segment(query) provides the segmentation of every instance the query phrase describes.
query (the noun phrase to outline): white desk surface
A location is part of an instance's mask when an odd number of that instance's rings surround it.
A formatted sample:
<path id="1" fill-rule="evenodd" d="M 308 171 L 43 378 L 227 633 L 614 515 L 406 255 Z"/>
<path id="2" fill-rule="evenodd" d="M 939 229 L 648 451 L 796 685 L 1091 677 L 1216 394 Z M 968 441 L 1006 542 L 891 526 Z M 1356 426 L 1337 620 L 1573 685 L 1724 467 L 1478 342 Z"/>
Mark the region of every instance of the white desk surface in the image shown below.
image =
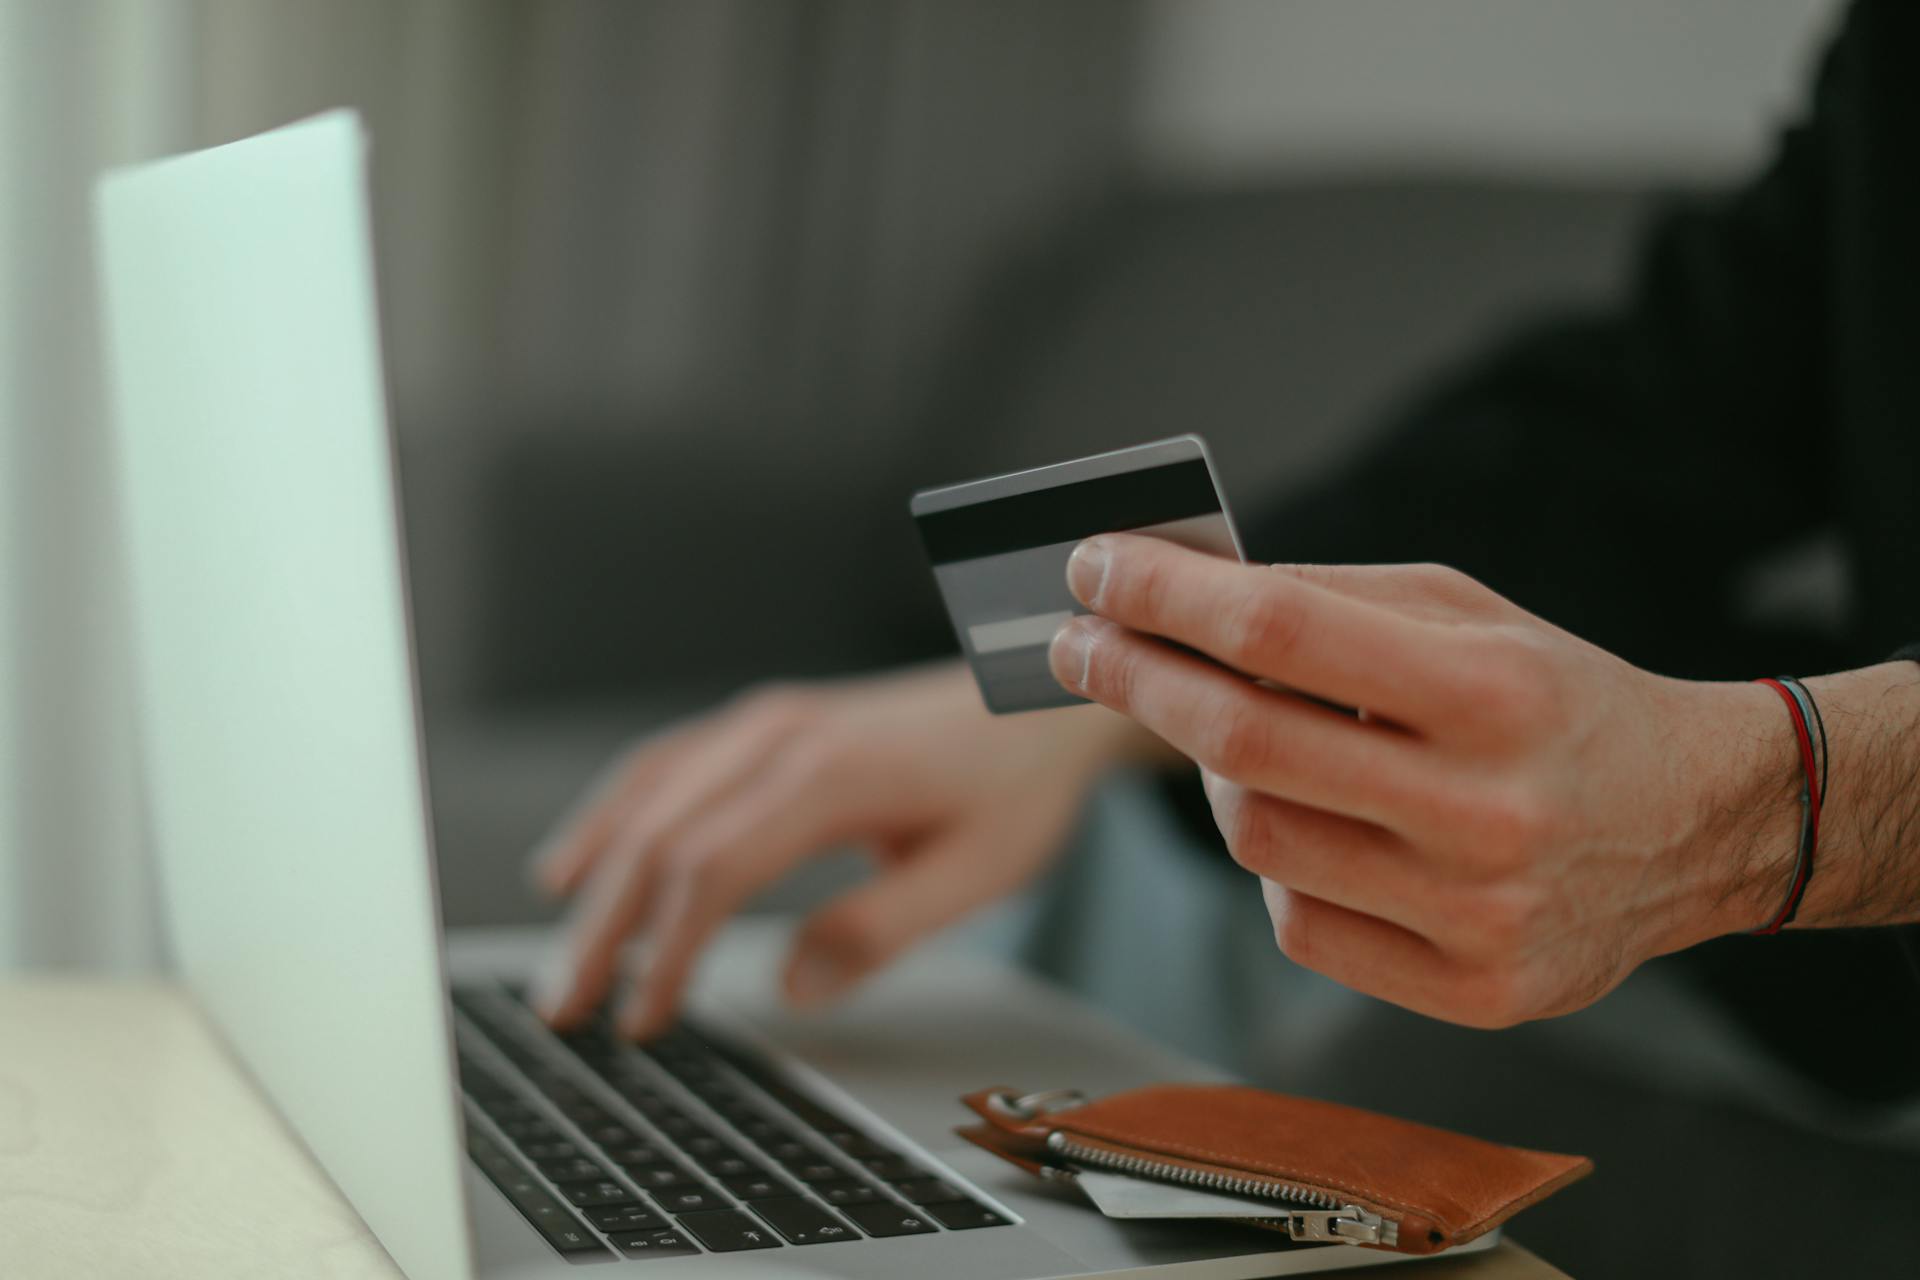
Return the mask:
<path id="1" fill-rule="evenodd" d="M 0 1274 L 11 1280 L 216 1280 L 221 1277 L 401 1280 L 401 1273 L 218 1041 L 181 990 L 167 983 L 36 978 L 0 980 Z M 1428 1280 L 1533 1280 L 1564 1275 L 1508 1240 L 1485 1255 L 1417 1265 L 1403 1274 Z"/>

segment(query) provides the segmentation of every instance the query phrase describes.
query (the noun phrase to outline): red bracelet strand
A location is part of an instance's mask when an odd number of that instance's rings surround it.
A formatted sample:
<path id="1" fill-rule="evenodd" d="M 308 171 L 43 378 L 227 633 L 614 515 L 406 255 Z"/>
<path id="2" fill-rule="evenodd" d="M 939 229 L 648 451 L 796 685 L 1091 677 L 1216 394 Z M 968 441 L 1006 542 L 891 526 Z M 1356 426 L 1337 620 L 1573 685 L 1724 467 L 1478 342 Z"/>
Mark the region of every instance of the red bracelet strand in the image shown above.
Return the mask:
<path id="1" fill-rule="evenodd" d="M 1817 768 L 1812 728 L 1798 696 L 1782 679 L 1762 678 L 1755 681 L 1774 690 L 1786 704 L 1796 734 L 1803 771 L 1801 799 L 1803 814 L 1794 873 L 1785 900 L 1767 924 L 1752 932 L 1764 935 L 1776 934 L 1794 918 L 1812 872 L 1817 849 L 1819 822 L 1825 788 L 1824 781 Z"/>

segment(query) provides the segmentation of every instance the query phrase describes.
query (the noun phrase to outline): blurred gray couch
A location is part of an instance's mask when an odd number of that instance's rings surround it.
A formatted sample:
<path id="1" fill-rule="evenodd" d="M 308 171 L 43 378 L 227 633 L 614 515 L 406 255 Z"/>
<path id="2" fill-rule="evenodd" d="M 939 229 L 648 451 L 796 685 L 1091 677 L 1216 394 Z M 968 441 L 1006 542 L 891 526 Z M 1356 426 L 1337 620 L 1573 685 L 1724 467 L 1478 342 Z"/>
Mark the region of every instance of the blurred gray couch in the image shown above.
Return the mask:
<path id="1" fill-rule="evenodd" d="M 808 424 L 809 439 L 756 446 L 752 424 L 524 423 L 479 457 L 459 499 L 471 505 L 461 614 L 421 617 L 424 662 L 457 652 L 468 675 L 457 695 L 429 698 L 430 757 L 447 919 L 454 925 L 535 919 L 550 910 L 525 888 L 521 860 L 548 824 L 620 742 L 758 679 L 849 672 L 948 653 L 952 645 L 904 507 L 910 489 L 1192 430 L 1211 440 L 1236 508 L 1266 503 L 1367 440 L 1369 426 L 1427 375 L 1538 310 L 1604 299 L 1616 288 L 1645 196 L 1634 191 L 1462 181 L 1400 181 L 1258 190 L 1129 192 L 1062 227 L 1037 228 L 1026 251 L 985 277 L 907 419 L 888 425 L 886 449 L 832 421 Z M 435 459 L 403 453 L 407 493 L 436 474 Z M 415 578 L 446 570 L 446 550 L 424 566 L 416 547 Z"/>

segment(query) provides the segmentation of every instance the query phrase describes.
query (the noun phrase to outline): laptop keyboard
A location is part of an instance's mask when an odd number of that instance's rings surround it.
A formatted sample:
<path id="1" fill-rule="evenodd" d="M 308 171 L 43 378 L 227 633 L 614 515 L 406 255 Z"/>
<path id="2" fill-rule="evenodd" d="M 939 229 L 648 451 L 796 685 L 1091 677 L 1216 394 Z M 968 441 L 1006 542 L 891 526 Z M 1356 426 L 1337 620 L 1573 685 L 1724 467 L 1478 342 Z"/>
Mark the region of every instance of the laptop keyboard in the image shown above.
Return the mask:
<path id="1" fill-rule="evenodd" d="M 572 1262 L 683 1256 L 924 1235 L 1005 1225 L 1010 1219 L 786 1081 L 757 1055 L 686 1023 L 644 1046 L 617 1040 L 604 1019 L 564 1037 L 547 1029 L 508 988 L 456 987 L 456 1036 L 470 1157 L 550 1245 Z"/>

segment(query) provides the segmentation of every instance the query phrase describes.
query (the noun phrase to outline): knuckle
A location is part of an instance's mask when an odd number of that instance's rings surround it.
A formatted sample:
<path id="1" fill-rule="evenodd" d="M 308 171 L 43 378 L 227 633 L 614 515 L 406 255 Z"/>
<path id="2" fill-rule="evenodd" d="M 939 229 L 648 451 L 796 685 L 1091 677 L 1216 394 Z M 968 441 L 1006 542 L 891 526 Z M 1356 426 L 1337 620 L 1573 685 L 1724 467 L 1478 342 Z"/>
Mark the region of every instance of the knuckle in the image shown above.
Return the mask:
<path id="1" fill-rule="evenodd" d="M 1529 952 L 1540 916 L 1541 902 L 1538 893 L 1528 885 L 1503 885 L 1481 891 L 1470 905 L 1466 917 L 1470 922 L 1474 950 L 1490 960 L 1498 962 L 1516 961 Z"/>
<path id="2" fill-rule="evenodd" d="M 878 964 L 886 957 L 885 929 L 873 912 L 860 907 L 847 907 L 836 913 L 824 925 L 821 932 L 824 939 L 843 964 L 854 969 L 864 969 Z"/>
<path id="3" fill-rule="evenodd" d="M 1255 803 L 1244 789 L 1232 784 L 1222 784 L 1212 802 L 1215 821 L 1234 861 L 1243 868 L 1258 874 L 1270 872 L 1274 864 L 1275 835 L 1270 817 L 1261 805 Z"/>
<path id="4" fill-rule="evenodd" d="M 1240 667 L 1256 665 L 1256 659 L 1283 660 L 1301 645 L 1307 625 L 1306 611 L 1298 607 L 1291 592 L 1278 589 L 1280 582 L 1269 578 L 1244 588 L 1228 610 L 1223 630 L 1227 659 Z"/>
<path id="5" fill-rule="evenodd" d="M 1408 566 L 1408 572 L 1414 582 L 1434 594 L 1452 596 L 1461 594 L 1468 590 L 1478 586 L 1477 582 L 1465 573 L 1450 566 L 1434 562 L 1426 562 Z"/>
<path id="6" fill-rule="evenodd" d="M 820 696 L 817 691 L 797 682 L 779 681 L 756 685 L 740 697 L 740 711 L 744 717 L 764 730 L 776 732 L 794 730 L 806 724 L 819 708 Z"/>
<path id="7" fill-rule="evenodd" d="M 817 780 L 835 771 L 858 745 L 858 738 L 841 726 L 822 719 L 814 724 L 803 736 L 797 738 L 783 752 L 783 763 L 804 778 Z"/>
<path id="8" fill-rule="evenodd" d="M 1272 570 L 1293 577 L 1312 586 L 1328 589 L 1338 589 L 1339 579 L 1332 565 L 1316 563 L 1297 563 L 1295 564 L 1275 564 L 1268 567 Z"/>
<path id="9" fill-rule="evenodd" d="M 660 857 L 665 874 L 691 898 L 703 898 L 717 891 L 723 882 L 726 868 L 722 849 L 716 845 L 696 840 L 681 840 L 668 844 L 662 851 Z"/>
<path id="10" fill-rule="evenodd" d="M 1429 562 L 1406 566 L 1404 580 L 1414 595 L 1451 612 L 1472 612 L 1474 605 L 1483 601 L 1491 594 L 1477 579 L 1455 568 L 1442 564 Z"/>
<path id="11" fill-rule="evenodd" d="M 1529 865 L 1548 837 L 1551 826 L 1552 807 L 1530 786 L 1510 785 L 1482 793 L 1473 816 L 1473 826 L 1479 843 L 1497 866 L 1512 869 Z"/>
<path id="12" fill-rule="evenodd" d="M 1296 908 L 1276 916 L 1273 921 L 1273 934 L 1277 948 L 1285 957 L 1303 968 L 1316 969 L 1315 956 L 1311 939 L 1312 932 L 1306 914 Z"/>
<path id="13" fill-rule="evenodd" d="M 1257 705 L 1238 697 L 1221 697 L 1205 716 L 1199 738 L 1203 764 L 1230 778 L 1244 777 L 1262 772 L 1270 763 L 1274 747 L 1269 726 Z"/>
<path id="14" fill-rule="evenodd" d="M 1542 638 L 1523 632 L 1505 634 L 1489 647 L 1474 688 L 1474 698 L 1483 717 L 1501 727 L 1531 733 L 1550 727 L 1558 706 L 1553 658 Z"/>

